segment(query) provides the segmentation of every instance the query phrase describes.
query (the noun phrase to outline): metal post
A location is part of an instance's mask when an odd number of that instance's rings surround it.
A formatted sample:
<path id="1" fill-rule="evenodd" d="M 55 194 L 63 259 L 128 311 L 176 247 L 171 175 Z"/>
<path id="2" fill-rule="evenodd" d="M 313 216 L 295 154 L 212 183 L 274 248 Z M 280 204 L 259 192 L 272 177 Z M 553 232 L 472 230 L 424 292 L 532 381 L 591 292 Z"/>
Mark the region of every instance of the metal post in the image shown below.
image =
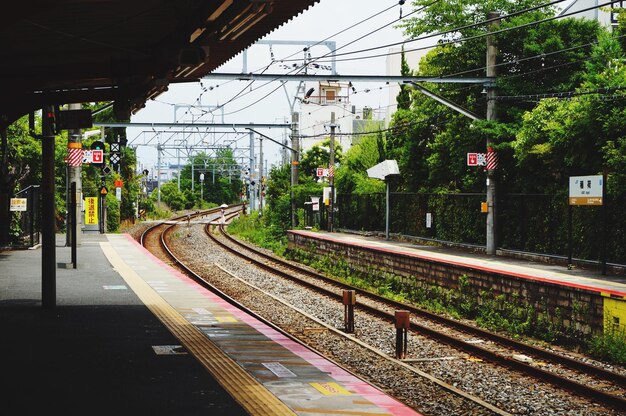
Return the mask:
<path id="1" fill-rule="evenodd" d="M 158 143 L 157 146 L 157 199 L 159 208 L 161 208 L 161 184 L 160 180 L 161 174 L 161 156 L 162 148 L 160 143 Z"/>
<path id="2" fill-rule="evenodd" d="M 76 212 L 73 214 L 76 221 L 72 223 L 72 227 L 76 228 L 76 233 L 71 232 L 71 243 L 73 247 L 75 240 L 77 245 L 81 245 L 82 230 L 81 205 L 77 202 L 82 199 L 82 184 L 81 173 L 82 169 L 81 165 L 76 166 L 68 166 L 68 183 L 76 183 L 76 204 L 74 208 Z M 80 129 L 72 129 L 68 131 L 68 148 L 82 148 L 82 134 Z M 68 105 L 70 110 L 81 110 L 81 104 L 73 103 Z"/>
<path id="3" fill-rule="evenodd" d="M 262 214 L 263 206 L 263 145 L 262 147 L 263 142 L 263 138 L 259 136 L 260 143 L 259 150 L 260 148 L 259 161 L 259 182 L 258 180 L 259 186 L 259 216 L 263 215 Z"/>
<path id="4" fill-rule="evenodd" d="M 77 243 L 78 245 L 77 236 L 77 216 L 78 218 L 77 209 L 77 185 L 76 181 L 71 183 L 70 198 L 70 215 L 72 227 L 71 228 L 71 262 L 75 270 L 77 267 Z"/>
<path id="5" fill-rule="evenodd" d="M 496 249 L 496 181 L 493 169 L 487 169 L 487 207 L 488 209 L 486 223 L 486 253 L 490 255 L 496 255 Z M 487 77 L 496 77 L 496 65 L 497 47 L 493 36 L 487 36 L 486 73 Z M 487 89 L 487 103 L 486 120 L 496 120 L 496 114 L 495 87 L 489 86 Z M 494 21 L 488 24 L 488 30 L 492 31 L 499 25 L 499 21 Z M 487 19 L 494 19 L 501 15 L 497 12 L 490 12 Z M 487 149 L 489 152 L 492 145 L 491 136 L 487 136 Z"/>
<path id="6" fill-rule="evenodd" d="M 388 179 L 385 180 L 386 184 L 386 215 L 385 222 L 386 226 L 385 231 L 385 239 L 389 241 L 389 231 L 390 209 L 390 184 Z"/>
<path id="7" fill-rule="evenodd" d="M 608 208 L 607 181 L 607 173 L 606 169 L 603 173 L 602 186 L 602 192 L 603 202 L 601 210 L 602 214 L 603 228 L 603 236 L 601 244 L 601 271 L 602 275 L 607 275 L 607 240 L 609 240 L 609 235 L 610 229 L 608 223 Z"/>
<path id="8" fill-rule="evenodd" d="M 42 226 L 42 306 L 45 308 L 56 308 L 56 268 L 55 213 L 55 158 L 54 108 L 50 105 L 44 105 L 42 109 Z"/>
<path id="9" fill-rule="evenodd" d="M 573 218 L 572 205 L 568 203 L 568 265 L 568 269 L 572 269 L 572 254 L 573 248 L 572 250 L 573 240 L 573 223 L 572 216 Z"/>
<path id="10" fill-rule="evenodd" d="M 290 191 L 291 207 L 291 225 L 294 229 L 297 225 L 297 209 L 294 194 L 294 188 L 298 183 L 299 148 L 299 113 L 293 111 L 292 116 L 292 134 L 291 138 L 293 151 L 291 153 L 292 157 L 291 160 L 291 187 Z"/>
<path id="11" fill-rule="evenodd" d="M 254 174 L 255 168 L 254 140 L 254 134 L 251 130 L 249 133 L 249 142 L 250 152 L 249 156 L 250 168 L 250 187 L 249 191 L 250 197 L 250 202 L 249 204 L 250 210 L 251 212 L 256 205 L 256 200 L 255 196 L 256 192 L 256 187 L 251 183 L 256 182 Z"/>
<path id="12" fill-rule="evenodd" d="M 34 247 L 34 228 L 35 212 L 35 208 L 34 204 L 35 200 L 34 195 L 36 188 L 31 188 L 28 193 L 29 220 L 30 224 L 30 247 Z"/>
<path id="13" fill-rule="evenodd" d="M 330 127 L 331 131 L 330 136 L 330 142 L 329 151 L 330 155 L 329 159 L 329 182 L 331 190 L 330 193 L 330 201 L 329 208 L 330 206 L 329 224 L 328 231 L 331 232 L 333 231 L 334 223 L 334 169 L 335 159 L 334 155 L 335 151 L 335 131 L 336 127 L 335 120 L 335 112 L 331 112 L 331 122 Z"/>
<path id="14" fill-rule="evenodd" d="M 353 333 L 355 329 L 354 322 L 354 307 L 356 303 L 356 296 L 354 290 L 343 290 L 344 317 L 344 322 L 345 332 L 349 333 Z"/>
<path id="15" fill-rule="evenodd" d="M 408 330 L 410 327 L 410 318 L 409 311 L 395 311 L 394 315 L 395 319 L 396 337 L 396 358 L 401 359 L 406 358 L 408 347 Z"/>

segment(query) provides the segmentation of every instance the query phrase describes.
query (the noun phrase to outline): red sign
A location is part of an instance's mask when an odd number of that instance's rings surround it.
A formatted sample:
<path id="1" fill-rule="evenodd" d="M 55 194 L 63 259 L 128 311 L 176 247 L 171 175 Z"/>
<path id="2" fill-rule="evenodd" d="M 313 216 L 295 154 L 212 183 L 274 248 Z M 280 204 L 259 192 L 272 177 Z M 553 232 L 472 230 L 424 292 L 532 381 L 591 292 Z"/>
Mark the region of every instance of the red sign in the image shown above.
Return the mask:
<path id="1" fill-rule="evenodd" d="M 485 153 L 467 153 L 467 166 L 483 166 L 487 165 L 487 158 Z"/>
<path id="2" fill-rule="evenodd" d="M 103 150 L 92 150 L 92 163 L 96 164 L 100 164 L 103 163 Z"/>
<path id="3" fill-rule="evenodd" d="M 114 183 L 116 188 L 121 188 L 123 185 L 123 180 L 119 179 L 116 179 Z"/>
<path id="4" fill-rule="evenodd" d="M 317 170 L 317 177 L 321 177 L 325 176 L 324 173 L 324 168 L 318 167 Z"/>

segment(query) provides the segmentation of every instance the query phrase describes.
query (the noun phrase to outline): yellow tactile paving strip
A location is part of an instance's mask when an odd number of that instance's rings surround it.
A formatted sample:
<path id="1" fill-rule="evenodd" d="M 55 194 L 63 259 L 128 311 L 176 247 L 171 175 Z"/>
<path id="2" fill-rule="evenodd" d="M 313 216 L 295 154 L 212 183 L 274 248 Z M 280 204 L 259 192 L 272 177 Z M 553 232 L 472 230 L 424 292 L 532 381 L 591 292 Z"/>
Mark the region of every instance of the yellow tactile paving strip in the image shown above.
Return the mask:
<path id="1" fill-rule="evenodd" d="M 188 351 L 195 356 L 214 377 L 250 415 L 268 416 L 275 415 L 296 415 L 293 411 L 283 403 L 213 344 L 206 336 L 183 317 L 148 285 L 139 275 L 122 260 L 110 243 L 101 243 L 101 248 L 111 264 L 142 301 L 181 342 Z"/>

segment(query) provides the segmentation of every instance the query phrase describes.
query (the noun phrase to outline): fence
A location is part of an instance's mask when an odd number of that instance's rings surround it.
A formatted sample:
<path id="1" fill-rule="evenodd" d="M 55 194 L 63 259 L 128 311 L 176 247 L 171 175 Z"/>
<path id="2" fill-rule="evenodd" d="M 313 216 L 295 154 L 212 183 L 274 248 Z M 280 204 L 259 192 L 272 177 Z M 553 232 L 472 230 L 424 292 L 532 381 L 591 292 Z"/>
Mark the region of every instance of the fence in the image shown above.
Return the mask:
<path id="1" fill-rule="evenodd" d="M 626 221 L 622 212 L 626 202 L 626 196 L 614 197 L 604 197 L 604 206 L 568 206 L 567 196 L 538 194 L 502 194 L 498 196 L 496 225 L 498 248 L 560 256 L 567 256 L 569 247 L 569 216 L 571 212 L 572 256 L 579 259 L 600 262 L 605 251 L 607 263 L 626 264 Z M 438 194 L 390 193 L 390 233 L 426 238 L 456 243 L 485 246 L 486 214 L 480 212 L 481 202 L 485 200 L 485 194 Z M 385 194 L 372 194 L 368 195 L 338 195 L 335 227 L 363 231 L 385 231 Z"/>
<path id="2" fill-rule="evenodd" d="M 22 211 L 11 211 L 10 242 L 13 247 L 19 248 L 32 247 L 40 243 L 41 219 L 41 213 L 40 209 L 41 203 L 39 185 L 35 186 L 29 186 L 16 194 L 16 198 L 26 198 L 26 210 Z"/>

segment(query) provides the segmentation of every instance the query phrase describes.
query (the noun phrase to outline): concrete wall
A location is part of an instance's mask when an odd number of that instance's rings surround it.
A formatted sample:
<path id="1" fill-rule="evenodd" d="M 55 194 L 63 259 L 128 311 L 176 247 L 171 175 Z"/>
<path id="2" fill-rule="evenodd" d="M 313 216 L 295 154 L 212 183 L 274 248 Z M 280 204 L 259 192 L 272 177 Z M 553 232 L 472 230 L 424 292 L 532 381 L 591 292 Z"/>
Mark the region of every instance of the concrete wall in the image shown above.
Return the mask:
<path id="1" fill-rule="evenodd" d="M 380 276 L 383 271 L 404 277 L 406 284 L 424 287 L 438 286 L 449 289 L 458 289 L 459 277 L 467 274 L 472 289 L 478 294 L 481 290 L 492 291 L 494 295 L 503 295 L 512 302 L 516 293 L 519 300 L 525 300 L 538 312 L 548 312 L 551 317 L 556 316 L 555 312 L 558 307 L 564 326 L 586 334 L 600 335 L 604 329 L 605 298 L 601 293 L 574 287 L 569 287 L 521 276 L 480 268 L 441 262 L 423 257 L 400 254 L 380 249 L 356 246 L 289 232 L 289 250 L 300 249 L 314 256 L 329 256 L 347 262 L 353 269 L 365 273 L 376 273 Z"/>

